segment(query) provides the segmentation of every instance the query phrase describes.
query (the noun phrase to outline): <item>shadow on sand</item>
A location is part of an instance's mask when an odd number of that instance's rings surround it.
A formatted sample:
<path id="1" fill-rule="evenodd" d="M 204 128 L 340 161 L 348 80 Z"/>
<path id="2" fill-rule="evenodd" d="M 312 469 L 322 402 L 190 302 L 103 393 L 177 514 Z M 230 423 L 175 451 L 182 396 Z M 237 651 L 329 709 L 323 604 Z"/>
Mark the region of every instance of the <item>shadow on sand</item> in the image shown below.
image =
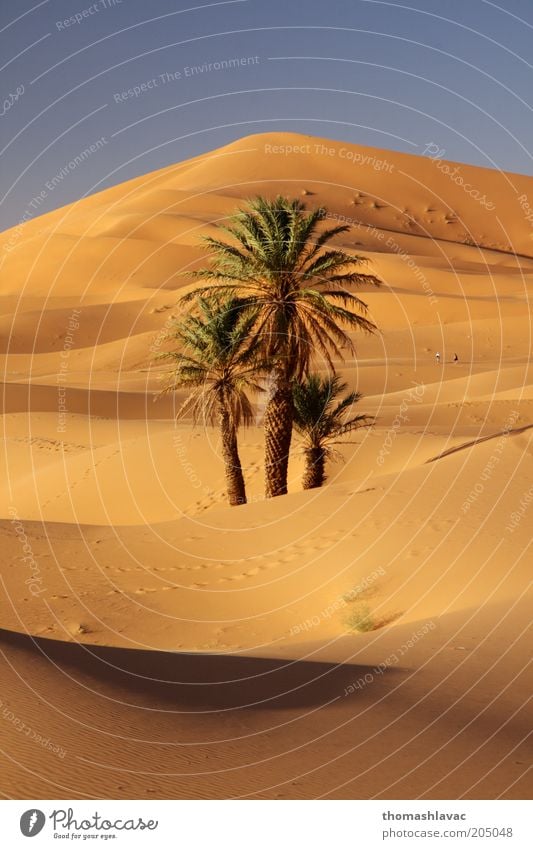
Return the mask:
<path id="1" fill-rule="evenodd" d="M 370 672 L 370 667 L 299 660 L 277 660 L 245 656 L 214 654 L 191 654 L 97 646 L 35 637 L 0 629 L 0 652 L 5 655 L 32 653 L 34 663 L 40 654 L 42 660 L 58 678 L 76 682 L 97 692 L 102 691 L 135 703 L 140 707 L 157 705 L 167 708 L 171 705 L 180 710 L 259 709 L 283 709 L 312 707 L 346 698 L 346 688 L 352 698 L 358 696 L 352 685 Z M 388 670 L 373 682 L 373 688 L 395 671 Z"/>

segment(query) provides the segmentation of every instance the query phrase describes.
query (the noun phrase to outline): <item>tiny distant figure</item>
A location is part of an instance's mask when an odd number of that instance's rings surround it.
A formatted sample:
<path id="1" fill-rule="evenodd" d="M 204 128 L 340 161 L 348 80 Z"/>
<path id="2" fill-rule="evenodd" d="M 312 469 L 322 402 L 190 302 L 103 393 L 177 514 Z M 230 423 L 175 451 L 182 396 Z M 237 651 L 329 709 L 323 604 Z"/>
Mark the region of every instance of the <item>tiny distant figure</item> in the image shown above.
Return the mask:
<path id="1" fill-rule="evenodd" d="M 441 357 L 440 352 L 436 352 L 435 357 L 435 361 L 438 365 L 440 363 L 441 359 Z"/>
<path id="2" fill-rule="evenodd" d="M 454 353 L 453 358 L 453 362 L 455 363 L 459 362 L 459 358 L 457 354 L 458 353 Z"/>

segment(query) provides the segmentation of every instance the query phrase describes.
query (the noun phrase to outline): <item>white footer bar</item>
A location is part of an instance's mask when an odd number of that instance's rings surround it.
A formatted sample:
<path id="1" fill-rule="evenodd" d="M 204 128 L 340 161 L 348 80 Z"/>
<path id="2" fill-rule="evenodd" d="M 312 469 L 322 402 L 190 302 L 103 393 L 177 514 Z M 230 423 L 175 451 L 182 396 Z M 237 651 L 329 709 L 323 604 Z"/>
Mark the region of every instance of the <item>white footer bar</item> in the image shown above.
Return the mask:
<path id="1" fill-rule="evenodd" d="M 530 802 L 512 801 L 317 801 L 123 800 L 109 801 L 22 800 L 0 802 L 1 844 L 7 848 L 23 846 L 45 847 L 69 844 L 125 847 L 182 847 L 204 849 L 324 849 L 333 844 L 345 849 L 392 847 L 459 849 L 463 847 L 500 847 L 504 849 L 527 849 L 533 845 L 533 833 Z"/>

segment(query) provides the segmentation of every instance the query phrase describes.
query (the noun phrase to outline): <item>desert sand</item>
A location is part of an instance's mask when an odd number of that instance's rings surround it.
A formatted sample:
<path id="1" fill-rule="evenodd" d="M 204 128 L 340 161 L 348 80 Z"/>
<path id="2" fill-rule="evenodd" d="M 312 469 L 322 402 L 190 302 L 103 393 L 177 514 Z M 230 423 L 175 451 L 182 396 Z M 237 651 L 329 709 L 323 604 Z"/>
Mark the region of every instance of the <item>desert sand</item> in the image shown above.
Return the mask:
<path id="1" fill-rule="evenodd" d="M 521 196 L 533 200 L 533 178 L 287 133 L 248 136 L 226 147 L 116 186 L 2 234 L 1 348 L 3 392 L 1 525 L 0 700 L 1 794 L 16 798 L 521 798 L 531 792 L 528 703 L 530 650 L 533 409 L 530 302 L 533 279 L 533 240 Z M 226 507 L 217 430 L 174 421 L 181 396 L 156 399 L 160 384 L 153 360 L 175 315 L 178 294 L 191 285 L 183 273 L 205 260 L 201 239 L 248 197 L 292 195 L 353 226 L 339 241 L 345 249 L 365 256 L 384 285 L 361 294 L 381 334 L 356 338 L 357 356 L 337 365 L 350 387 L 364 393 L 360 411 L 376 416 L 376 424 L 344 447 L 322 490 L 301 492 L 302 457 L 294 440 L 288 496 L 264 501 L 262 410 L 258 402 L 256 424 L 239 435 L 251 503 L 237 508 Z"/>

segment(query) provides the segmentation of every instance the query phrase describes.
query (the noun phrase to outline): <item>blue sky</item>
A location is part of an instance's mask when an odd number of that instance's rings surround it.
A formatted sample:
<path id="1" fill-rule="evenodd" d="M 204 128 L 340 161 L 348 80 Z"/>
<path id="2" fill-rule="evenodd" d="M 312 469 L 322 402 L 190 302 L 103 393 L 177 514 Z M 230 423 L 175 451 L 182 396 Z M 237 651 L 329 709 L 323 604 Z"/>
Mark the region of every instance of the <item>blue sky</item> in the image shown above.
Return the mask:
<path id="1" fill-rule="evenodd" d="M 0 13 L 3 65 L 3 105 L 1 109 L 1 229 L 17 224 L 35 198 L 31 215 L 42 213 L 108 186 L 211 149 L 247 134 L 272 130 L 291 130 L 367 145 L 420 154 L 429 142 L 437 143 L 449 159 L 533 175 L 533 72 L 531 46 L 533 39 L 533 3 L 529 0 L 445 0 L 389 0 L 239 0 L 201 4 L 198 0 L 95 0 L 3 0 Z M 105 141 L 74 170 L 67 166 L 73 159 L 102 137 Z M 222 62 L 223 69 L 192 73 L 189 69 Z M 236 68 L 223 65 L 234 58 L 251 60 Z M 63 168 L 66 172 L 50 191 L 46 186 Z"/>

